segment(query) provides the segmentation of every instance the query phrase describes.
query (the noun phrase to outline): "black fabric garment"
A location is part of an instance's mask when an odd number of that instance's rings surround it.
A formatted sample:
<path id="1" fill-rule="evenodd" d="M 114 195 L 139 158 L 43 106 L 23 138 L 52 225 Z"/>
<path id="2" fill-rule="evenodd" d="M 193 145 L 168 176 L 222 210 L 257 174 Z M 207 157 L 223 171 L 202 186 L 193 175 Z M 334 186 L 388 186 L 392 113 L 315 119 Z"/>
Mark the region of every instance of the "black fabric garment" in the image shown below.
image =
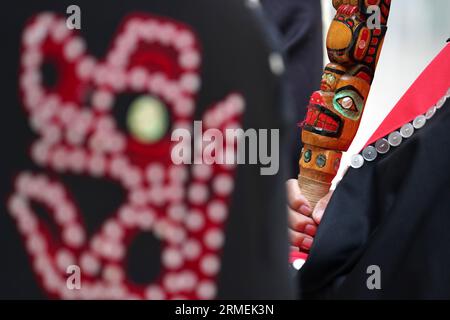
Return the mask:
<path id="1" fill-rule="evenodd" d="M 287 89 L 289 94 L 290 103 L 285 105 L 290 128 L 287 143 L 289 164 L 287 174 L 291 177 L 296 177 L 298 173 L 298 159 L 301 149 L 300 128 L 295 129 L 298 122 L 304 119 L 311 92 L 316 91 L 319 85 L 323 69 L 322 19 L 320 1 L 316 0 L 261 0 L 266 15 L 275 25 L 281 39 L 282 50 L 285 56 Z"/>
<path id="2" fill-rule="evenodd" d="M 365 162 L 361 169 L 350 169 L 335 191 L 320 225 L 308 260 L 299 273 L 300 296 L 304 298 L 359 299 L 431 299 L 450 298 L 450 148 L 450 102 L 448 101 L 427 124 L 399 146 L 385 155 L 380 156 L 372 163 Z M 370 275 L 366 271 L 370 265 L 380 266 L 381 274 L 381 290 L 369 290 L 366 283 Z"/>
<path id="3" fill-rule="evenodd" d="M 31 16 L 39 12 L 48 11 L 64 15 L 68 6 L 74 4 L 79 5 L 82 13 L 80 34 L 86 39 L 89 50 L 94 56 L 104 57 L 121 20 L 132 12 L 149 13 L 178 20 L 191 26 L 198 35 L 202 48 L 202 85 L 196 105 L 195 119 L 199 121 L 206 109 L 232 91 L 242 92 L 247 102 L 243 128 L 282 128 L 282 135 L 285 127 L 280 110 L 283 89 L 279 77 L 273 74 L 267 62 L 269 56 L 276 49 L 262 26 L 260 14 L 252 13 L 243 0 L 216 1 L 206 0 L 187 1 L 179 0 L 146 1 L 140 0 L 120 1 L 41 1 L 21 0 L 5 4 L 1 15 L 1 28 L 5 31 L 0 56 L 3 64 L 1 84 L 2 92 L 2 106 L 1 131 L 2 153 L 0 160 L 0 299 L 43 299 L 48 298 L 36 279 L 17 228 L 6 207 L 6 200 L 12 193 L 15 174 L 24 170 L 46 173 L 46 168 L 39 167 L 31 161 L 28 150 L 36 136 L 31 130 L 19 96 L 20 43 L 24 25 Z M 223 250 L 221 271 L 218 277 L 218 297 L 238 299 L 247 298 L 273 299 L 292 298 L 293 289 L 288 273 L 287 223 L 285 215 L 281 214 L 285 209 L 283 165 L 281 163 L 279 175 L 261 176 L 258 165 L 240 165 L 237 170 L 235 189 L 226 228 L 226 240 Z M 124 199 L 125 195 L 121 189 L 106 179 L 95 179 L 86 176 L 60 177 L 75 195 L 89 230 L 97 230 Z M 160 241 L 153 237 L 147 237 L 129 248 L 129 267 L 127 274 L 138 283 L 149 283 L 157 276 L 161 258 L 159 249 Z"/>

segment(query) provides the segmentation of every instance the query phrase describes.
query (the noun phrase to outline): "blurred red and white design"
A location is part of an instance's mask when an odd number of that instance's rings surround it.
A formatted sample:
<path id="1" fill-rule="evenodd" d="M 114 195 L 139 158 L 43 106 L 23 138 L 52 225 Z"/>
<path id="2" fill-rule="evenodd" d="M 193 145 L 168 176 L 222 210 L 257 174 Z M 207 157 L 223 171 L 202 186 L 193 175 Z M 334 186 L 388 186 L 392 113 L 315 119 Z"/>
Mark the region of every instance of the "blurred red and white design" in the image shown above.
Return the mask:
<path id="1" fill-rule="evenodd" d="M 294 269 L 299 270 L 302 268 L 306 261 L 308 257 L 308 255 L 295 249 L 291 249 L 289 256 L 289 263 Z"/>
<path id="2" fill-rule="evenodd" d="M 69 299 L 213 299 L 217 290 L 216 278 L 221 266 L 221 250 L 225 242 L 224 228 L 229 211 L 230 197 L 234 187 L 235 165 L 172 165 L 170 154 L 174 144 L 170 139 L 170 128 L 191 128 L 201 79 L 199 73 L 201 62 L 200 44 L 194 32 L 184 24 L 169 19 L 143 14 L 134 14 L 125 19 L 104 60 L 98 61 L 87 53 L 86 42 L 74 31 L 68 30 L 64 18 L 51 13 L 43 13 L 32 18 L 24 31 L 19 85 L 23 103 L 32 129 L 38 137 L 31 147 L 31 160 L 42 169 L 37 172 L 25 171 L 18 175 L 7 206 L 22 236 L 34 271 L 43 288 L 50 297 Z M 66 173 L 110 180 L 120 184 L 126 192 L 125 200 L 93 236 L 89 238 L 83 221 L 83 215 L 68 188 L 58 179 L 58 174 Z M 162 242 L 161 273 L 155 281 L 146 285 L 135 285 L 127 276 L 124 265 L 127 249 L 134 236 L 141 232 L 151 232 Z M 120 129 L 112 113 L 118 94 L 131 93 L 148 97 L 164 108 L 169 120 L 159 116 L 152 108 L 147 122 L 137 124 L 137 131 Z M 240 93 L 232 93 L 205 112 L 203 119 L 214 118 L 214 127 L 222 131 L 240 124 L 245 102 Z M 68 265 L 79 265 L 82 273 L 82 289 L 70 291 L 66 285 Z M 56 84 L 48 88 L 43 81 L 42 66 L 49 59 L 54 62 L 59 76 Z M 47 224 L 33 211 L 32 202 L 36 202 L 45 207 L 57 228 L 57 238 L 53 237 Z M 150 126 L 149 132 L 157 132 L 147 140 L 138 134 L 141 126 Z M 206 120 L 204 130 L 210 129 Z M 170 121 L 165 127 L 161 121 Z"/>

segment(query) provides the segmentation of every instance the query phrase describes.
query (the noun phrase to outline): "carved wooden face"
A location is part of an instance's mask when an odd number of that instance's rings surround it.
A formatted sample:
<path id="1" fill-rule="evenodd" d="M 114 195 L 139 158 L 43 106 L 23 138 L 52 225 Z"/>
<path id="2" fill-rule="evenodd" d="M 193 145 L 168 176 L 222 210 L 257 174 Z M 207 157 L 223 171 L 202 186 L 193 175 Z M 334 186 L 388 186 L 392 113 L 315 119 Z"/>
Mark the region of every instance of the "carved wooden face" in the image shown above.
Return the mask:
<path id="1" fill-rule="evenodd" d="M 365 23 L 360 14 L 357 6 L 343 5 L 337 9 L 338 10 L 336 15 L 330 26 L 327 36 L 326 44 L 330 61 L 341 64 L 346 65 L 352 64 L 354 60 L 353 55 L 353 48 L 360 46 L 362 43 L 366 48 L 366 40 L 359 41 L 359 37 L 358 36 L 361 30 L 365 25 Z"/>
<path id="2" fill-rule="evenodd" d="M 333 92 L 335 91 L 337 84 L 342 76 L 346 73 L 346 68 L 338 64 L 333 63 L 329 63 L 325 68 L 324 72 L 322 76 L 321 84 L 321 88 L 320 88 L 322 91 Z"/>
<path id="3" fill-rule="evenodd" d="M 368 83 L 364 80 L 354 76 L 344 75 L 341 79 L 336 90 L 333 100 L 333 105 L 334 111 L 338 112 L 343 118 L 345 118 L 357 121 L 360 120 L 365 103 L 370 87 Z"/>
<path id="4" fill-rule="evenodd" d="M 306 118 L 303 124 L 303 131 L 302 138 L 304 143 L 335 150 L 346 151 L 350 145 L 358 129 L 364 107 L 370 88 L 370 76 L 364 72 L 365 68 L 361 67 L 353 69 L 351 74 L 342 75 L 336 86 L 335 92 L 317 91 L 312 95 L 308 109 Z"/>
<path id="5" fill-rule="evenodd" d="M 357 6 L 359 4 L 360 0 L 333 0 L 332 2 L 334 7 L 336 10 L 342 5 L 350 5 Z"/>
<path id="6" fill-rule="evenodd" d="M 367 23 L 366 5 L 358 6 L 344 3 L 337 7 L 337 13 L 329 28 L 326 44 L 329 58 L 333 63 L 337 63 L 347 67 L 357 63 L 362 63 L 368 66 L 374 70 L 376 65 L 383 41 L 383 37 L 386 31 L 386 26 L 382 25 L 377 29 Z M 382 13 L 387 10 L 388 6 L 383 0 L 380 14 L 381 24 L 387 20 Z"/>

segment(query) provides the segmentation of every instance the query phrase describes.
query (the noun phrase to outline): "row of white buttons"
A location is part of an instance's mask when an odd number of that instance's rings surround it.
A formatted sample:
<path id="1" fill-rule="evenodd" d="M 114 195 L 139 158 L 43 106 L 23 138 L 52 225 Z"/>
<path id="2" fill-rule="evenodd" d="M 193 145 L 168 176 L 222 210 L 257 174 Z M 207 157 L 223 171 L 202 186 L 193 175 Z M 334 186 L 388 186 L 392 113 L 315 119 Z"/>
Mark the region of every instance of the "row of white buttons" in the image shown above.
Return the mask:
<path id="1" fill-rule="evenodd" d="M 410 138 L 416 130 L 423 128 L 428 120 L 429 120 L 435 115 L 436 111 L 442 107 L 450 96 L 450 87 L 445 95 L 437 102 L 435 106 L 431 107 L 424 115 L 420 115 L 415 118 L 412 123 L 408 123 L 404 125 L 397 131 L 392 132 L 385 138 L 380 139 L 373 145 L 368 146 L 359 154 L 352 155 L 350 166 L 357 169 L 362 167 L 365 161 L 372 162 L 378 157 L 378 154 L 386 154 L 392 147 L 396 147 L 400 145 L 404 139 Z"/>

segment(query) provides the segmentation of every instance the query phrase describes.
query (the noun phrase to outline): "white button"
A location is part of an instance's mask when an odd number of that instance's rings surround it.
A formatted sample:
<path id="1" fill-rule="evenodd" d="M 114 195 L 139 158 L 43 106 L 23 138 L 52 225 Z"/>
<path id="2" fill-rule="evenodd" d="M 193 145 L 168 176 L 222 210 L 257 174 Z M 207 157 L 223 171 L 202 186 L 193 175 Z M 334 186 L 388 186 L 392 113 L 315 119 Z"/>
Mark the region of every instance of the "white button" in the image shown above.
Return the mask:
<path id="1" fill-rule="evenodd" d="M 272 71 L 275 75 L 281 75 L 283 74 L 285 70 L 285 65 L 282 57 L 279 53 L 273 52 L 275 53 L 271 53 L 269 57 L 269 64 Z"/>
<path id="2" fill-rule="evenodd" d="M 426 112 L 425 116 L 428 121 L 430 119 L 435 115 L 437 108 L 433 106 L 434 107 L 432 107 Z"/>
<path id="3" fill-rule="evenodd" d="M 388 140 L 387 140 L 383 138 L 383 139 L 378 140 L 375 144 L 375 147 L 378 153 L 382 154 L 386 154 L 390 149 L 390 146 Z"/>
<path id="4" fill-rule="evenodd" d="M 356 154 L 352 156 L 351 161 L 351 166 L 356 169 L 360 168 L 362 167 L 364 163 L 364 159 L 362 155 L 358 154 Z"/>
<path id="5" fill-rule="evenodd" d="M 420 129 L 424 127 L 426 123 L 427 118 L 423 115 L 420 115 L 414 119 L 413 124 L 414 128 L 416 129 Z"/>
<path id="6" fill-rule="evenodd" d="M 438 101 L 436 105 L 437 109 L 439 109 L 444 105 L 446 101 L 446 97 L 441 98 L 439 101 Z"/>
<path id="7" fill-rule="evenodd" d="M 376 148 L 372 146 L 368 146 L 362 151 L 362 155 L 365 160 L 371 162 L 369 161 L 374 161 L 377 157 L 377 152 Z"/>
<path id="8" fill-rule="evenodd" d="M 396 147 L 400 145 L 403 139 L 401 135 L 398 131 L 393 131 L 388 137 L 388 141 L 391 146 Z"/>
<path id="9" fill-rule="evenodd" d="M 414 132 L 414 127 L 411 123 L 407 123 L 400 129 L 400 133 L 403 138 L 408 138 L 412 136 Z"/>

